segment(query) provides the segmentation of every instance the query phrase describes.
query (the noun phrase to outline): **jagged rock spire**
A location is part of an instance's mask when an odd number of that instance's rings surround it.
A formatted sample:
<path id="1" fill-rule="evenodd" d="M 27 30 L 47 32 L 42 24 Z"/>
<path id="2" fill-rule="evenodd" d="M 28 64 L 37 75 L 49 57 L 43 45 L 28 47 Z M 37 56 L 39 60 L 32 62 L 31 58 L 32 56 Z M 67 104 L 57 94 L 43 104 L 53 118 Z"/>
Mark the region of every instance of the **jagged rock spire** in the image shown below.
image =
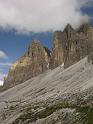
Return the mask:
<path id="1" fill-rule="evenodd" d="M 81 25 L 78 31 L 79 32 L 87 33 L 89 29 L 90 31 L 92 29 L 93 31 L 93 26 L 91 24 L 87 23 L 82 25 Z"/>
<path id="2" fill-rule="evenodd" d="M 44 72 L 48 69 L 49 69 L 49 62 L 50 58 L 49 54 L 49 50 L 44 48 L 41 44 L 40 41 L 36 40 L 35 39 L 29 47 L 28 50 L 24 56 L 20 58 L 17 62 L 14 63 L 9 72 L 7 77 L 4 82 L 4 86 L 8 87 L 12 87 L 20 83 L 22 83 L 27 80 Z"/>
<path id="3" fill-rule="evenodd" d="M 69 24 L 68 23 L 64 30 L 67 31 L 68 31 L 71 30 L 69 31 L 73 30 L 72 26 Z"/>
<path id="4" fill-rule="evenodd" d="M 93 27 L 89 24 L 84 24 L 80 27 L 79 31 L 73 29 L 71 25 L 69 23 L 64 30 L 65 31 L 58 33 L 60 32 L 55 32 L 56 35 L 53 36 L 55 36 L 54 41 L 55 45 L 54 46 L 54 50 L 52 54 L 51 66 L 52 66 L 54 62 L 54 64 L 53 68 L 54 68 L 63 63 L 64 63 L 64 67 L 66 68 L 77 62 L 86 56 L 89 55 L 93 48 Z M 61 41 L 62 45 L 61 46 L 63 47 L 59 47 L 59 41 Z M 60 36 L 60 40 L 59 38 Z"/>

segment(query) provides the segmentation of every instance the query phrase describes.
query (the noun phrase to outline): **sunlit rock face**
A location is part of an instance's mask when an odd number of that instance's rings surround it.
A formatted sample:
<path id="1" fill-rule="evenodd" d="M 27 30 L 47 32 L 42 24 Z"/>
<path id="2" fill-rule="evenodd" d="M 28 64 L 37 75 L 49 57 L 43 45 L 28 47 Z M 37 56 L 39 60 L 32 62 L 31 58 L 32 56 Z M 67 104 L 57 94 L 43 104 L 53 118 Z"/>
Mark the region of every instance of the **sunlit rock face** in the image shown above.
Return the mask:
<path id="1" fill-rule="evenodd" d="M 14 63 L 9 72 L 7 77 L 5 79 L 4 85 L 8 85 L 10 87 L 15 86 L 15 85 L 23 82 L 35 76 L 44 72 L 48 69 L 49 69 L 50 53 L 50 52 L 47 48 L 42 46 L 40 42 L 40 41 L 35 40 L 35 42 L 34 40 L 30 46 L 29 46 L 28 50 L 24 56 L 19 59 L 16 63 Z"/>
<path id="2" fill-rule="evenodd" d="M 64 68 L 66 68 L 74 64 L 86 56 L 90 54 L 91 54 L 92 57 L 93 41 L 93 27 L 91 25 L 87 24 L 83 24 L 80 28 L 76 30 L 71 27 L 72 26 L 68 24 L 64 30 L 63 32 L 59 31 L 55 32 L 54 37 L 54 48 L 52 52 L 52 55 L 50 63 L 50 68 L 54 68 L 63 63 L 64 63 Z"/>
<path id="3" fill-rule="evenodd" d="M 50 64 L 50 68 L 53 69 L 57 67 L 61 64 L 63 63 L 63 54 L 62 41 L 62 32 L 60 31 L 56 31 L 54 34 L 54 46 L 51 56 Z"/>
<path id="4" fill-rule="evenodd" d="M 92 27 L 87 24 L 86 24 L 82 26 L 81 26 L 79 30 L 76 30 L 72 29 L 72 27 L 68 25 L 64 31 L 62 33 L 63 44 L 64 58 L 63 56 L 64 60 L 64 67 L 66 68 L 82 59 L 83 58 L 91 53 L 91 51 L 93 48 L 93 27 Z M 82 27 L 82 31 L 81 29 Z"/>

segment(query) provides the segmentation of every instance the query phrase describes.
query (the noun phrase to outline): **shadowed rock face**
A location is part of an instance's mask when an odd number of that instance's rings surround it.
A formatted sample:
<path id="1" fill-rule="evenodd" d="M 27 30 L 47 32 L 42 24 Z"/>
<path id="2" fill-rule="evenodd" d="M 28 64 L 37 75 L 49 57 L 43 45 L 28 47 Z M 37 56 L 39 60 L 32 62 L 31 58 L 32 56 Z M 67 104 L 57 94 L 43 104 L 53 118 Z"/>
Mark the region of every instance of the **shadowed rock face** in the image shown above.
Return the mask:
<path id="1" fill-rule="evenodd" d="M 93 28 L 92 26 L 88 24 L 85 24 L 81 26 L 78 30 L 74 30 L 71 26 L 72 25 L 67 25 L 63 32 L 55 32 L 54 39 L 54 49 L 53 49 L 51 61 L 50 68 L 54 68 L 59 65 L 63 63 L 64 63 L 64 68 L 66 68 L 77 62 L 83 58 L 91 53 L 91 56 L 88 58 L 92 58 L 93 40 Z"/>
<path id="2" fill-rule="evenodd" d="M 41 73 L 46 71 L 49 67 L 50 52 L 46 47 L 42 47 L 42 46 L 39 41 L 34 41 L 29 47 L 27 53 L 14 64 L 13 65 L 10 70 L 8 75 L 5 80 L 5 86 L 13 87 L 14 86 L 17 84 L 21 83 L 31 78 L 32 77 L 36 76 Z"/>

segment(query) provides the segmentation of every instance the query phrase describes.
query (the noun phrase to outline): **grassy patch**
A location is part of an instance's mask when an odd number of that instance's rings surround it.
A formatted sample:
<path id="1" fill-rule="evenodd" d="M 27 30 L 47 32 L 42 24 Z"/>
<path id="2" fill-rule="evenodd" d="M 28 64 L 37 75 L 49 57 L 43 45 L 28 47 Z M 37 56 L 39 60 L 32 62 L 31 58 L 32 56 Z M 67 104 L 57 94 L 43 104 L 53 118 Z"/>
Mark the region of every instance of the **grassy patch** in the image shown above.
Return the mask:
<path id="1" fill-rule="evenodd" d="M 34 122 L 38 119 L 46 118 L 46 117 L 50 115 L 54 112 L 58 110 L 63 108 L 63 105 L 61 104 L 57 104 L 59 105 L 54 105 L 47 107 L 44 109 L 38 112 L 39 111 L 35 112 L 32 112 L 30 107 L 30 110 L 28 107 L 28 111 L 27 111 L 14 121 L 12 124 L 16 124 L 20 122 L 24 123 L 25 124 L 32 122 Z"/>
<path id="2" fill-rule="evenodd" d="M 85 117 L 86 123 L 87 124 L 93 124 L 93 108 L 90 109 L 89 107 L 78 107 L 77 110 L 79 112 L 86 115 Z"/>
<path id="3" fill-rule="evenodd" d="M 66 103 L 65 104 L 61 103 L 57 104 L 45 107 L 45 109 L 41 110 L 39 110 L 40 106 L 36 105 L 38 106 L 34 106 L 34 110 L 35 110 L 33 113 L 31 107 L 28 107 L 23 114 L 12 123 L 12 124 L 16 124 L 20 123 L 21 124 L 25 124 L 29 123 L 34 122 L 38 119 L 46 118 L 47 117 L 53 113 L 61 109 L 66 108 L 76 109 L 78 113 L 79 112 L 80 113 L 82 124 L 93 124 L 93 108 L 89 109 L 91 108 L 88 106 L 82 106 L 84 107 L 78 106 L 70 105 Z M 80 121 L 79 119 L 78 121 Z"/>

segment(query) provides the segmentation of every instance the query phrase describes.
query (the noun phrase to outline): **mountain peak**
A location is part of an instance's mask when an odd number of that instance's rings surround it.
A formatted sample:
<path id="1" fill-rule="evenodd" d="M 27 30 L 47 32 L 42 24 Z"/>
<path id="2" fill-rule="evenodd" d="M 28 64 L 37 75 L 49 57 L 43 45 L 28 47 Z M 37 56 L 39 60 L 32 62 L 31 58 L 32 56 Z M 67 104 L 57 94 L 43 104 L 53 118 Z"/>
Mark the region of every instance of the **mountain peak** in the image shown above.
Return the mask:
<path id="1" fill-rule="evenodd" d="M 71 25 L 69 24 L 67 24 L 64 30 L 67 31 L 72 31 L 73 29 Z"/>
<path id="2" fill-rule="evenodd" d="M 36 43 L 40 44 L 40 41 L 38 39 L 34 39 L 32 42 L 32 44 L 36 44 Z"/>
<path id="3" fill-rule="evenodd" d="M 86 23 L 82 25 L 81 25 L 78 31 L 79 32 L 88 33 L 86 32 L 92 29 L 93 31 L 93 26 L 91 24 L 87 23 Z"/>
<path id="4" fill-rule="evenodd" d="M 27 80 L 44 72 L 48 69 L 50 57 L 49 53 L 50 54 L 49 50 L 47 48 L 45 49 L 41 44 L 39 40 L 34 40 L 30 46 L 29 46 L 28 50 L 24 56 L 20 58 L 17 62 L 15 62 L 10 70 L 8 75 L 6 79 L 5 80 L 5 84 L 3 85 L 6 85 L 10 87 L 12 87 L 18 84 L 22 83 Z"/>

